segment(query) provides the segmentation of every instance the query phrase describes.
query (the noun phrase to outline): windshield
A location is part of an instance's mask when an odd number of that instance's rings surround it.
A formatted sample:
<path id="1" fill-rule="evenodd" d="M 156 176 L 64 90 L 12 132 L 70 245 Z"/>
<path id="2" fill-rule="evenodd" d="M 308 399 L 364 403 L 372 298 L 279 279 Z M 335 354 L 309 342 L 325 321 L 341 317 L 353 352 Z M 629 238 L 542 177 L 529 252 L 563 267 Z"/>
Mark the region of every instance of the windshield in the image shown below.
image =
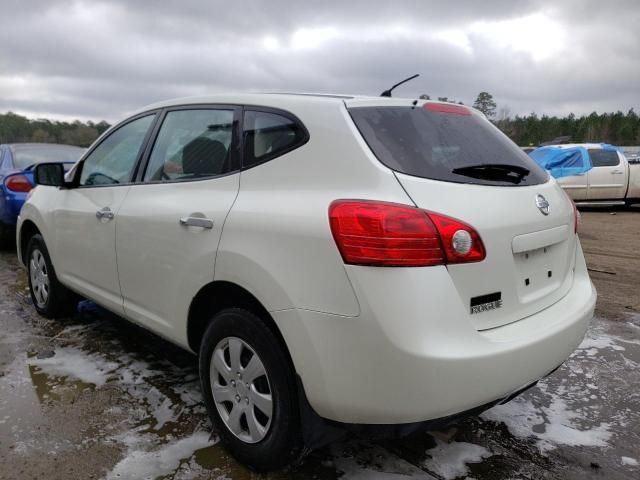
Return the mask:
<path id="1" fill-rule="evenodd" d="M 24 169 L 35 164 L 47 162 L 69 162 L 73 163 L 77 161 L 85 151 L 85 148 L 63 145 L 46 145 L 12 145 L 13 163 L 16 168 Z"/>
<path id="2" fill-rule="evenodd" d="M 393 170 L 413 176 L 451 182 L 512 186 L 534 185 L 546 182 L 549 176 L 516 145 L 486 119 L 464 106 L 428 103 L 421 107 L 400 106 L 388 107 L 358 107 L 350 109 L 350 113 L 358 129 L 373 152 L 381 162 Z"/>

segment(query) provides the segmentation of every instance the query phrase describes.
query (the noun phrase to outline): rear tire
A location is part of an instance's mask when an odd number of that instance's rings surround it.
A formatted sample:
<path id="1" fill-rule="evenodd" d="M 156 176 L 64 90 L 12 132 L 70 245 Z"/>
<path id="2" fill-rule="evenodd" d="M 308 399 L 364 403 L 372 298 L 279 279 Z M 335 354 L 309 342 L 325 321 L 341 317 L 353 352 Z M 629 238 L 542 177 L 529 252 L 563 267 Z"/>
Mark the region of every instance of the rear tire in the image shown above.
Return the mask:
<path id="1" fill-rule="evenodd" d="M 294 377 L 287 354 L 278 339 L 259 317 L 246 310 L 235 308 L 224 310 L 215 315 L 206 329 L 200 348 L 199 362 L 202 390 L 209 416 L 223 444 L 234 457 L 254 470 L 262 472 L 282 468 L 297 458 L 302 443 L 297 395 Z"/>
<path id="2" fill-rule="evenodd" d="M 48 318 L 58 318 L 68 316 L 74 313 L 77 309 L 78 297 L 58 281 L 45 242 L 40 234 L 36 234 L 29 240 L 25 262 L 27 266 L 30 293 L 34 305 L 39 314 Z"/>

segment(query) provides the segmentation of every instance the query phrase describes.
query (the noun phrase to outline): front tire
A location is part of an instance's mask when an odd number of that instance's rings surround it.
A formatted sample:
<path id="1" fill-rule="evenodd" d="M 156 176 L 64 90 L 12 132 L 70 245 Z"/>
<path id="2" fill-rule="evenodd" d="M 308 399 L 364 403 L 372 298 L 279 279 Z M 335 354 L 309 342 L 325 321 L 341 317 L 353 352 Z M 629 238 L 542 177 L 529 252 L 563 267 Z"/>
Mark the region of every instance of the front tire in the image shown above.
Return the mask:
<path id="1" fill-rule="evenodd" d="M 36 234 L 29 241 L 27 248 L 27 256 L 25 260 L 27 265 L 30 294 L 34 305 L 39 314 L 48 318 L 57 318 L 70 315 L 76 310 L 78 300 L 77 296 L 58 281 L 45 242 L 40 234 Z"/>
<path id="2" fill-rule="evenodd" d="M 205 332 L 200 348 L 200 373 L 203 395 L 210 418 L 224 445 L 235 458 L 256 471 L 268 471 L 282 468 L 295 459 L 300 450 L 301 438 L 299 414 L 294 376 L 286 352 L 278 339 L 259 317 L 248 311 L 234 308 L 224 310 L 215 315 Z"/>

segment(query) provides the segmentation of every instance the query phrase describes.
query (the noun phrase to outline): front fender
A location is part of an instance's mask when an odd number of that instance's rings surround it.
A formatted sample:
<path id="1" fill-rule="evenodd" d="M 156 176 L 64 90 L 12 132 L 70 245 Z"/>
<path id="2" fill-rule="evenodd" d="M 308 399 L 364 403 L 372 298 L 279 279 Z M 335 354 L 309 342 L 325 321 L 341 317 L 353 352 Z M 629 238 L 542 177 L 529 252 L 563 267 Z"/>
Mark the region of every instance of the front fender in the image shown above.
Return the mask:
<path id="1" fill-rule="evenodd" d="M 21 247 L 23 239 L 24 225 L 28 222 L 33 223 L 43 237 L 48 246 L 49 254 L 55 264 L 54 250 L 49 243 L 52 239 L 50 233 L 50 224 L 42 214 L 41 206 L 47 204 L 45 188 L 38 187 L 31 191 L 21 210 L 16 222 L 16 241 L 18 258 L 21 264 L 25 266 L 24 260 Z"/>

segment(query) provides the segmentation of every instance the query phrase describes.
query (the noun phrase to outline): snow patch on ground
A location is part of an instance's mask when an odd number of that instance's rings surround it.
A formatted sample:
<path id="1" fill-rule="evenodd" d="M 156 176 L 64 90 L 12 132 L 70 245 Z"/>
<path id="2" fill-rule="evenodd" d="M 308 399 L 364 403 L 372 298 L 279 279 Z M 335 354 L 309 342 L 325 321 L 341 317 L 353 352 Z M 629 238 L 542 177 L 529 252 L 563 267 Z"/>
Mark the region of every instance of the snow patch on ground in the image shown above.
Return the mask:
<path id="1" fill-rule="evenodd" d="M 198 450 L 215 445 L 214 441 L 210 440 L 210 434 L 203 432 L 196 432 L 190 436 L 164 445 L 154 450 L 148 451 L 143 449 L 138 434 L 123 438 L 124 443 L 129 445 L 129 450 L 125 458 L 120 461 L 107 476 L 107 480 L 114 479 L 124 480 L 131 479 L 153 479 L 173 473 L 180 465 L 183 460 L 187 460 Z"/>
<path id="2" fill-rule="evenodd" d="M 639 464 L 639 462 L 635 459 L 630 457 L 622 456 L 621 459 L 622 464 L 626 466 L 638 466 Z"/>
<path id="3" fill-rule="evenodd" d="M 552 394 L 549 406 L 537 406 L 530 400 L 519 397 L 504 405 L 497 406 L 483 413 L 480 417 L 486 420 L 505 423 L 512 435 L 521 438 L 532 437 L 537 439 L 537 445 L 541 453 L 545 453 L 555 448 L 559 445 L 592 447 L 603 447 L 607 445 L 612 435 L 610 423 L 604 423 L 584 429 L 581 424 L 586 423 L 584 417 L 574 410 L 570 410 L 564 399 Z"/>
<path id="4" fill-rule="evenodd" d="M 469 473 L 468 463 L 479 463 L 493 454 L 482 446 L 464 442 L 458 442 L 446 443 L 436 438 L 437 446 L 427 451 L 431 458 L 424 461 L 423 466 L 429 470 L 448 480 L 463 476 Z"/>
<path id="5" fill-rule="evenodd" d="M 610 417 L 611 421 L 594 423 L 593 419 L 600 417 L 599 413 L 603 406 L 602 402 L 591 402 L 601 397 L 593 393 L 606 394 L 606 389 L 602 391 L 594 377 L 598 371 L 597 366 L 606 358 L 608 362 L 612 352 L 623 360 L 622 353 L 627 350 L 619 342 L 630 342 L 609 334 L 603 325 L 596 324 L 590 330 L 582 343 L 565 365 L 570 371 L 569 377 L 576 377 L 580 380 L 569 385 L 559 383 L 552 377 L 540 381 L 536 388 L 504 405 L 497 406 L 481 414 L 482 419 L 506 424 L 511 434 L 520 438 L 533 438 L 537 440 L 536 445 L 543 454 L 561 445 L 579 447 L 603 447 L 608 446 L 614 431 L 621 426 L 623 419 L 616 417 Z"/>
<path id="6" fill-rule="evenodd" d="M 585 350 L 588 356 L 592 356 L 597 354 L 599 350 L 610 348 L 617 351 L 625 351 L 624 347 L 617 344 L 616 342 L 618 339 L 613 336 L 607 335 L 595 329 L 594 331 L 590 331 L 579 346 L 577 351 Z"/>
<path id="7" fill-rule="evenodd" d="M 107 360 L 97 355 L 91 355 L 81 350 L 75 348 L 66 347 L 56 349 L 55 353 L 52 357 L 43 359 L 33 358 L 28 359 L 27 364 L 36 366 L 45 373 L 52 376 L 77 378 L 85 383 L 101 386 L 107 382 L 110 374 L 118 368 L 119 364 Z"/>

